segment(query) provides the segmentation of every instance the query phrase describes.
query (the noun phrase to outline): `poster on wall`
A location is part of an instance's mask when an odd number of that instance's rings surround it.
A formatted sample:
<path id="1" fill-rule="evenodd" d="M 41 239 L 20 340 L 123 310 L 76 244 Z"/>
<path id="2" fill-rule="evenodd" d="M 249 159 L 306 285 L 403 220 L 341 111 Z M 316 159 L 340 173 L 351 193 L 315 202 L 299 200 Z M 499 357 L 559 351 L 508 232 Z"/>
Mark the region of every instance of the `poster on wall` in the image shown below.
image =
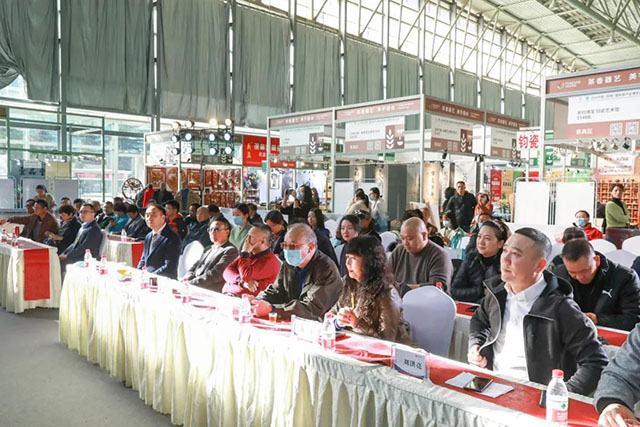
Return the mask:
<path id="1" fill-rule="evenodd" d="M 448 150 L 449 152 L 468 153 L 472 153 L 473 137 L 473 126 L 471 123 L 456 119 L 447 117 L 435 116 L 432 116 L 432 128 L 431 149 L 436 150 Z"/>
<path id="2" fill-rule="evenodd" d="M 493 203 L 497 202 L 502 199 L 502 179 L 503 171 L 498 169 L 492 169 L 490 172 L 490 196 Z"/>
<path id="3" fill-rule="evenodd" d="M 324 133 L 325 129 L 324 125 L 310 125 L 290 128 L 285 128 L 280 131 L 280 150 L 282 156 L 289 156 L 320 153 L 324 147 Z M 313 145 L 315 152 L 311 153 L 312 145 Z"/>
<path id="4" fill-rule="evenodd" d="M 612 154 L 597 157 L 597 175 L 634 175 L 635 156 L 631 153 L 614 153 Z"/>
<path id="5" fill-rule="evenodd" d="M 198 169 L 188 169 L 187 171 L 188 183 L 188 187 L 192 189 L 199 189 L 201 186 L 201 171 Z"/>
<path id="6" fill-rule="evenodd" d="M 271 170 L 270 175 L 270 189 L 273 190 L 280 190 L 282 186 L 282 174 L 277 170 Z"/>
<path id="7" fill-rule="evenodd" d="M 162 182 L 165 182 L 166 169 L 162 167 L 149 167 L 148 170 L 147 179 L 147 183 L 151 183 L 154 188 L 158 188 Z"/>
<path id="8" fill-rule="evenodd" d="M 405 146 L 404 123 L 404 116 L 394 117 L 365 120 L 353 122 L 347 122 L 345 126 L 345 140 L 344 147 L 345 152 L 362 152 L 373 151 L 394 150 L 403 149 Z"/>
<path id="9" fill-rule="evenodd" d="M 568 105 L 568 138 L 629 137 L 640 135 L 640 111 L 637 107 L 640 103 L 640 89 L 570 97 Z"/>
<path id="10" fill-rule="evenodd" d="M 490 145 L 490 156 L 492 157 L 508 159 L 513 159 L 516 157 L 517 145 L 517 136 L 516 132 L 506 130 L 498 128 L 488 128 L 487 130 L 489 135 Z"/>
<path id="11" fill-rule="evenodd" d="M 213 183 L 214 171 L 212 170 L 205 170 L 205 187 L 213 187 Z"/>

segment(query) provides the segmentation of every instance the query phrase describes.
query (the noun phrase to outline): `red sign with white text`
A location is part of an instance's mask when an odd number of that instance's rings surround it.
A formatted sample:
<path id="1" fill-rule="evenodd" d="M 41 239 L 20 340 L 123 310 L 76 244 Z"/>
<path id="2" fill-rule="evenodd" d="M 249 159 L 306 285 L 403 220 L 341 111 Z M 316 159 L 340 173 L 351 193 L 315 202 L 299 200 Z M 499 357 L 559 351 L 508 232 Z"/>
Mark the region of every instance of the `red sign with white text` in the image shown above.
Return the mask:
<path id="1" fill-rule="evenodd" d="M 625 69 L 606 72 L 602 72 L 578 76 L 573 76 L 559 79 L 547 80 L 546 87 L 546 93 L 550 95 L 557 94 L 568 94 L 590 90 L 606 88 L 615 88 L 634 85 L 640 85 L 640 67 Z"/>
<path id="2" fill-rule="evenodd" d="M 263 136 L 243 135 L 243 165 L 248 166 L 261 167 L 263 163 L 267 161 L 267 138 Z M 279 142 L 279 138 L 271 138 L 271 167 L 288 168 L 295 168 L 295 162 L 281 161 L 274 161 L 273 158 L 280 156 Z"/>
<path id="3" fill-rule="evenodd" d="M 501 200 L 502 180 L 502 170 L 492 169 L 490 172 L 490 182 L 491 202 L 497 202 Z"/>

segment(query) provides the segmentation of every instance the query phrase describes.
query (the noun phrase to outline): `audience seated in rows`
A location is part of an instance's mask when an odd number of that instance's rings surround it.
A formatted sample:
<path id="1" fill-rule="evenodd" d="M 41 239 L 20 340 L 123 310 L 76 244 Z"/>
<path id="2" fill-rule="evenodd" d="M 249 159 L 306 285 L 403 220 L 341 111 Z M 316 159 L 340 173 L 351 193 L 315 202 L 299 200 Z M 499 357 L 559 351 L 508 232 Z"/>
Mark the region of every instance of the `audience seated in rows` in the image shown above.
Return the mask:
<path id="1" fill-rule="evenodd" d="M 369 212 L 365 211 L 356 211 L 355 215 L 360 220 L 361 230 L 362 228 L 361 235 L 365 235 L 374 237 L 381 242 L 381 237 L 376 231 L 374 226 L 374 222 Z"/>
<path id="2" fill-rule="evenodd" d="M 409 209 L 404 212 L 402 219 L 403 224 L 408 218 L 418 218 L 422 220 L 425 224 L 427 228 L 428 235 L 429 241 L 436 244 L 441 247 L 445 246 L 442 236 L 439 232 L 438 228 L 431 223 L 431 215 L 429 209 L 425 208 L 426 209 Z"/>
<path id="3" fill-rule="evenodd" d="M 582 229 L 578 227 L 569 227 L 564 230 L 562 240 L 562 244 L 565 244 L 573 240 L 579 239 L 586 240 L 586 235 Z M 547 266 L 547 270 L 551 272 L 556 272 L 557 268 L 563 265 L 563 260 L 561 254 L 555 256 Z"/>
<path id="4" fill-rule="evenodd" d="M 35 200 L 45 200 L 47 203 L 47 209 L 52 211 L 55 206 L 55 201 L 53 196 L 47 192 L 47 190 L 45 186 L 39 183 L 36 187 L 36 195 L 32 198 Z"/>
<path id="5" fill-rule="evenodd" d="M 186 237 L 188 230 L 184 218 L 179 211 L 179 203 L 175 200 L 170 200 L 165 203 L 166 216 L 167 224 L 182 240 Z"/>
<path id="6" fill-rule="evenodd" d="M 71 206 L 72 206 L 71 201 L 69 197 L 68 197 L 65 196 L 60 199 L 60 206 L 66 206 L 64 205 Z"/>
<path id="7" fill-rule="evenodd" d="M 402 301 L 396 289 L 393 275 L 386 263 L 386 254 L 380 241 L 372 236 L 361 235 L 349 241 L 345 247 L 346 259 L 348 274 L 343 278 L 344 284 L 338 300 L 330 311 L 337 316 L 336 323 L 338 329 L 347 328 L 357 333 L 396 342 L 410 344 L 410 339 L 402 314 Z"/>
<path id="8" fill-rule="evenodd" d="M 107 228 L 108 232 L 113 234 L 120 233 L 126 226 L 130 219 L 126 213 L 127 209 L 126 204 L 119 202 L 113 205 L 114 215 L 110 219 L 108 223 Z"/>
<path id="9" fill-rule="evenodd" d="M 43 243 L 57 248 L 57 254 L 59 255 L 65 251 L 75 240 L 81 227 L 80 221 L 76 218 L 74 209 L 69 202 L 69 204 L 65 204 L 61 203 L 61 206 L 57 209 L 60 216 L 60 227 L 57 233 L 54 233 L 50 231 L 45 232 L 46 238 Z"/>
<path id="10" fill-rule="evenodd" d="M 470 364 L 493 370 L 500 374 L 544 384 L 550 383 L 552 369 L 563 369 L 567 387 L 570 392 L 588 395 L 595 390 L 602 370 L 608 362 L 607 354 L 597 338 L 596 329 L 571 298 L 571 284 L 545 271 L 552 244 L 544 234 L 534 228 L 520 228 L 506 241 L 501 258 L 501 276 L 485 282 L 489 293 L 471 319 L 470 327 L 468 359 Z"/>
<path id="11" fill-rule="evenodd" d="M 575 215 L 575 220 L 574 225 L 579 228 L 583 230 L 586 236 L 587 240 L 603 239 L 603 233 L 592 225 L 590 221 L 590 216 L 588 212 L 584 210 L 579 210 Z"/>
<path id="12" fill-rule="evenodd" d="M 162 182 L 158 190 L 153 193 L 152 199 L 159 205 L 163 206 L 169 201 L 174 199 L 173 194 L 168 190 L 165 182 Z M 179 211 L 179 204 L 177 209 Z"/>
<path id="13" fill-rule="evenodd" d="M 35 210 L 34 206 L 36 201 L 33 199 L 27 199 L 25 202 L 25 209 L 27 213 L 27 214 L 31 215 L 34 214 Z"/>
<path id="14" fill-rule="evenodd" d="M 224 216 L 217 205 L 211 204 L 207 206 L 208 214 L 210 223 L 214 221 L 219 218 L 224 218 L 228 222 L 230 221 L 226 218 Z"/>
<path id="15" fill-rule="evenodd" d="M 101 229 L 105 229 L 109 224 L 110 221 L 114 214 L 113 209 L 113 202 L 109 201 L 104 203 L 104 209 L 101 209 L 100 202 L 98 201 L 94 201 L 93 204 L 96 211 L 96 219 L 97 223 Z"/>
<path id="16" fill-rule="evenodd" d="M 146 236 L 150 231 L 149 227 L 146 224 L 145 219 L 140 213 L 138 207 L 132 204 L 127 207 L 127 214 L 129 221 L 126 226 L 125 231 L 128 237 L 140 241 L 144 240 Z"/>
<path id="17" fill-rule="evenodd" d="M 255 226 L 264 224 L 262 217 L 257 213 L 257 207 L 256 205 L 252 203 L 248 203 L 247 206 L 249 210 L 249 219 L 248 219 L 251 224 Z"/>
<path id="18" fill-rule="evenodd" d="M 484 213 L 480 213 L 475 219 L 475 221 L 471 228 L 469 241 L 466 247 L 464 248 L 466 253 L 470 252 L 476 248 L 476 242 L 478 235 L 480 229 L 484 223 L 492 220 L 492 215 Z"/>
<path id="19" fill-rule="evenodd" d="M 467 254 L 451 285 L 450 294 L 457 301 L 473 303 L 479 303 L 485 295 L 484 281 L 500 275 L 500 259 L 503 247 L 510 234 L 508 227 L 502 222 L 495 220 L 491 220 L 482 223 L 477 239 L 476 248 Z"/>
<path id="20" fill-rule="evenodd" d="M 175 279 L 177 278 L 177 269 L 180 252 L 180 238 L 176 232 L 171 228 L 166 221 L 166 212 L 162 206 L 150 203 L 145 212 L 145 218 L 147 225 L 151 230 L 146 237 L 142 256 L 138 265 L 139 269 L 146 267 L 148 272 L 153 273 Z"/>
<path id="21" fill-rule="evenodd" d="M 420 286 L 435 285 L 440 281 L 443 291 L 447 290 L 451 282 L 453 271 L 451 259 L 444 249 L 439 246 L 429 242 L 425 223 L 419 218 L 410 218 L 402 224 L 401 231 L 402 245 L 398 245 L 393 251 L 388 261 L 390 270 L 393 272 L 395 279 L 399 286 L 401 296 L 410 290 Z"/>
<path id="22" fill-rule="evenodd" d="M 237 203 L 233 210 L 233 217 L 234 227 L 231 231 L 230 240 L 235 247 L 240 250 L 243 246 L 245 240 L 252 225 L 249 221 L 249 210 L 247 204 L 243 203 Z"/>
<path id="23" fill-rule="evenodd" d="M 350 240 L 358 236 L 362 231 L 359 219 L 354 215 L 346 215 L 340 219 L 337 231 L 336 239 L 342 243 L 342 245 L 346 245 Z M 341 277 L 347 275 L 346 260 L 346 253 L 342 250 L 339 260 L 339 270 Z"/>
<path id="24" fill-rule="evenodd" d="M 264 316 L 273 311 L 282 319 L 287 319 L 292 315 L 315 320 L 321 320 L 324 314 L 335 304 L 342 288 L 342 282 L 336 264 L 321 252 L 317 250 L 317 238 L 310 226 L 303 224 L 292 224 L 288 229 L 282 244 L 285 260 L 275 283 L 271 285 L 252 302 L 256 316 Z"/>
<path id="25" fill-rule="evenodd" d="M 282 252 L 282 248 L 281 245 L 284 239 L 287 229 L 287 223 L 284 218 L 280 211 L 274 210 L 268 212 L 265 218 L 265 224 L 270 228 L 271 232 L 270 246 L 275 255 L 280 256 Z"/>
<path id="26" fill-rule="evenodd" d="M 181 254 L 190 243 L 197 241 L 205 248 L 212 244 L 209 235 L 209 221 L 207 208 L 202 206 L 196 210 L 196 220 L 191 223 L 188 228 L 188 234 L 182 240 Z"/>
<path id="27" fill-rule="evenodd" d="M 369 197 L 365 194 L 364 189 L 358 188 L 354 194 L 354 197 L 350 200 L 346 210 L 346 215 L 354 215 L 356 211 L 364 211 L 369 212 L 371 211 Z"/>
<path id="28" fill-rule="evenodd" d="M 202 206 L 198 203 L 193 203 L 189 205 L 188 216 L 187 214 L 185 218 L 184 219 L 188 229 L 190 228 L 193 223 L 197 222 L 197 210 Z M 206 206 L 205 208 L 205 212 L 207 212 L 207 220 L 209 220 L 208 212 L 206 210 Z"/>
<path id="29" fill-rule="evenodd" d="M 270 247 L 271 231 L 267 225 L 261 224 L 250 229 L 239 256 L 225 269 L 223 275 L 225 283 L 221 293 L 239 296 L 246 294 L 256 296 L 276 280 L 280 267 L 280 262 Z"/>
<path id="30" fill-rule="evenodd" d="M 443 241 L 446 246 L 452 248 L 457 249 L 461 248 L 462 238 L 466 235 L 465 231 L 458 224 L 456 218 L 453 211 L 448 211 L 443 213 L 442 219 L 443 219 L 442 223 L 443 227 L 440 231 L 440 233 L 443 237 Z"/>
<path id="31" fill-rule="evenodd" d="M 212 221 L 208 227 L 209 237 L 212 243 L 204 252 L 199 260 L 190 268 L 185 276 L 190 284 L 221 293 L 225 282 L 223 274 L 227 266 L 237 258 L 239 252 L 229 241 L 231 225 L 224 217 L 220 217 Z"/>
<path id="32" fill-rule="evenodd" d="M 313 208 L 315 209 L 310 210 L 307 219 L 307 223 L 315 230 L 313 231 L 319 232 L 325 235 L 329 239 L 331 239 L 331 234 L 329 230 L 325 228 L 325 223 L 326 219 L 322 211 L 318 208 Z"/>
<path id="33" fill-rule="evenodd" d="M 75 212 L 75 216 L 79 219 L 79 212 L 83 204 L 85 204 L 84 200 L 80 198 L 77 198 L 73 200 L 73 207 Z"/>
<path id="34" fill-rule="evenodd" d="M 62 274 L 66 271 L 66 265 L 74 263 L 83 260 L 87 249 L 89 250 L 93 258 L 100 258 L 100 248 L 104 237 L 100 228 L 95 219 L 95 213 L 93 205 L 86 203 L 80 208 L 80 218 L 82 225 L 75 241 L 62 252 L 59 256 Z"/>
<path id="35" fill-rule="evenodd" d="M 338 261 L 332 244 L 329 238 L 323 233 L 317 230 L 314 230 L 317 240 L 317 249 L 329 257 L 333 261 L 338 265 Z M 309 225 L 304 218 L 294 218 L 290 224 L 302 224 Z M 283 253 L 279 258 L 284 261 Z"/>
<path id="36" fill-rule="evenodd" d="M 23 224 L 24 226 L 21 233 L 21 236 L 42 243 L 47 236 L 47 231 L 57 235 L 59 228 L 58 223 L 54 216 L 49 213 L 49 205 L 47 201 L 43 199 L 40 199 L 35 202 L 33 214 L 25 216 L 16 216 L 5 219 L 0 219 L 0 226 L 8 222 L 15 224 Z"/>
<path id="37" fill-rule="evenodd" d="M 640 320 L 640 280 L 635 272 L 628 268 L 614 263 L 601 254 L 595 252 L 587 240 L 577 239 L 564 245 L 562 252 L 564 264 L 555 270 L 556 275 L 570 282 L 573 288 L 573 298 L 585 315 L 597 325 L 630 331 Z"/>

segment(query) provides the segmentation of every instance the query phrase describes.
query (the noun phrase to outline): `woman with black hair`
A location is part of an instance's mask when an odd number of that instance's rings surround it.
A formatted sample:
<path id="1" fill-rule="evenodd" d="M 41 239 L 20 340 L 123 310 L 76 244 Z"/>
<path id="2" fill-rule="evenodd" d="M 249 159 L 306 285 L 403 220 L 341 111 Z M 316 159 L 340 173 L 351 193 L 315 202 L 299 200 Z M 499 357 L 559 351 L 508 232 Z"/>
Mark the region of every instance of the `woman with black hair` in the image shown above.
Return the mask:
<path id="1" fill-rule="evenodd" d="M 349 241 L 360 235 L 362 231 L 359 219 L 353 215 L 346 215 L 340 219 L 336 234 L 336 238 L 342 243 L 342 250 L 339 261 L 339 271 L 342 277 L 347 273 L 345 246 Z"/>
<path id="2" fill-rule="evenodd" d="M 393 274 L 387 266 L 387 260 L 384 249 L 379 241 L 371 236 L 359 236 L 350 240 L 343 252 L 346 254 L 348 274 L 344 277 L 344 285 L 338 300 L 330 312 L 336 315 L 336 325 L 339 329 L 348 328 L 357 333 L 400 343 L 411 344 L 402 314 L 402 301 L 395 287 L 395 280 Z"/>
<path id="3" fill-rule="evenodd" d="M 444 212 L 448 211 L 448 204 L 450 200 L 456 193 L 456 189 L 452 187 L 447 187 L 444 191 L 444 197 L 445 199 L 443 203 L 442 210 Z"/>
<path id="4" fill-rule="evenodd" d="M 628 228 L 630 221 L 630 214 L 625 202 L 621 198 L 624 192 L 624 186 L 620 182 L 613 185 L 611 192 L 612 198 L 606 205 L 605 210 L 605 217 L 606 225 L 602 228 Z"/>
<path id="5" fill-rule="evenodd" d="M 500 267 L 500 259 L 503 247 L 510 234 L 508 227 L 502 222 L 497 219 L 484 222 L 478 233 L 475 249 L 468 253 L 451 285 L 450 293 L 455 300 L 472 303 L 479 303 L 484 295 L 484 280 L 501 274 Z"/>
<path id="6" fill-rule="evenodd" d="M 283 242 L 287 229 L 287 223 L 284 219 L 283 215 L 279 211 L 273 210 L 269 211 L 265 217 L 265 223 L 270 229 L 272 234 L 271 237 L 271 248 L 274 254 L 279 255 L 282 253 L 281 243 Z"/>
<path id="7" fill-rule="evenodd" d="M 330 238 L 330 232 L 325 226 L 325 217 L 323 213 L 320 209 L 316 208 L 311 210 L 310 209 L 307 219 L 308 224 L 315 230 L 313 231 L 319 232 L 323 234 L 328 238 Z"/>
<path id="8" fill-rule="evenodd" d="M 348 215 L 353 215 L 357 211 L 365 211 L 369 212 L 371 211 L 370 207 L 369 198 L 361 188 L 356 190 L 353 198 L 350 202 L 347 208 L 346 213 Z"/>
<path id="9" fill-rule="evenodd" d="M 443 237 L 443 241 L 446 246 L 456 249 L 460 248 L 462 236 L 463 238 L 466 234 L 463 229 L 459 227 L 457 222 L 456 217 L 453 211 L 449 210 L 443 214 L 443 219 L 442 223 L 443 227 L 440 232 Z"/>
<path id="10" fill-rule="evenodd" d="M 357 216 L 360 221 L 362 231 L 361 234 L 364 235 L 369 235 L 375 237 L 381 242 L 381 236 L 376 232 L 375 227 L 375 222 L 369 213 L 365 211 L 356 211 L 354 216 Z"/>
<path id="11" fill-rule="evenodd" d="M 289 216 L 289 223 L 295 218 L 302 218 L 306 219 L 310 210 L 314 207 L 312 195 L 310 187 L 307 185 L 301 185 L 296 193 L 296 197 L 292 204 L 288 204 L 288 200 L 285 198 L 282 202 L 280 209 L 281 213 Z"/>

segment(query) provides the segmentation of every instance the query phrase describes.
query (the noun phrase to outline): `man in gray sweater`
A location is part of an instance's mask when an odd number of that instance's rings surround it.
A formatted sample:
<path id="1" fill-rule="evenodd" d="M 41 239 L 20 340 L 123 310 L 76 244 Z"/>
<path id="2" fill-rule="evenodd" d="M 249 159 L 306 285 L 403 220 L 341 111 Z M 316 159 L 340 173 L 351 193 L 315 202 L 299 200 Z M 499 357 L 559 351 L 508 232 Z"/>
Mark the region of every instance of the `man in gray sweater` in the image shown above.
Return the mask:
<path id="1" fill-rule="evenodd" d="M 450 257 L 443 248 L 429 242 L 427 229 L 425 223 L 419 218 L 409 218 L 402 225 L 401 229 L 402 245 L 397 245 L 388 261 L 389 268 L 392 270 L 399 285 L 401 295 L 412 289 L 423 286 L 434 285 L 439 282 L 443 285 L 441 290 L 446 291 L 452 279 L 453 266 Z"/>

